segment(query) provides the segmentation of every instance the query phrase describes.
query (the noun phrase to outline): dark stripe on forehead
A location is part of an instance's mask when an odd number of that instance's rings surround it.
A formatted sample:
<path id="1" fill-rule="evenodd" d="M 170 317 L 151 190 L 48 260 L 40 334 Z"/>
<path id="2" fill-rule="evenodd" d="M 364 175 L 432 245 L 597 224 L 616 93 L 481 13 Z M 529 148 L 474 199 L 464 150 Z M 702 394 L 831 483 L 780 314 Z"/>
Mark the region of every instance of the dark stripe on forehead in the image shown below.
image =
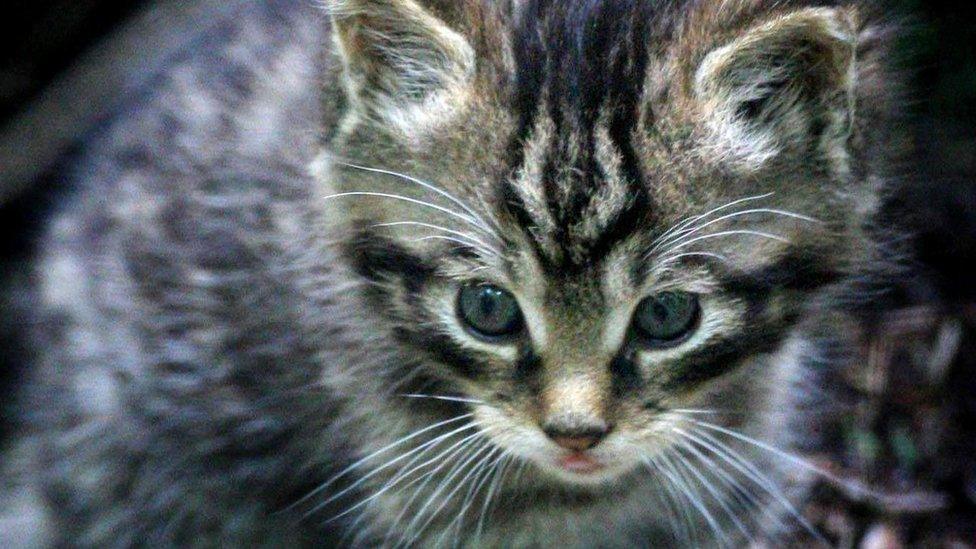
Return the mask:
<path id="1" fill-rule="evenodd" d="M 552 2 L 530 0 L 515 35 L 519 82 L 535 84 L 537 90 L 520 90 L 521 97 L 538 96 L 541 90 L 546 90 L 555 117 L 582 118 L 590 123 L 597 118 L 600 110 L 608 101 L 623 106 L 634 105 L 644 80 L 650 28 L 655 9 L 661 3 L 642 0 L 586 0 Z M 524 74 L 525 70 L 535 71 L 541 68 L 545 70 L 534 75 Z"/>
<path id="2" fill-rule="evenodd" d="M 554 221 L 556 234 L 542 235 L 562 246 L 561 256 L 573 262 L 593 262 L 608 251 L 613 243 L 636 228 L 651 207 L 631 138 L 635 130 L 646 77 L 650 43 L 656 14 L 662 3 L 645 0 L 588 0 L 568 2 L 528 0 L 514 31 L 513 41 L 516 66 L 512 104 L 520 122 L 512 143 L 512 173 L 525 163 L 524 146 L 542 117 L 549 119 L 554 135 L 545 152 L 542 181 L 548 216 Z M 613 149 L 622 159 L 621 173 L 604 173 L 597 159 L 598 129 L 606 132 Z M 627 188 L 626 199 L 614 204 L 593 202 L 601 187 L 618 176 Z M 586 232 L 586 242 L 573 228 L 592 220 L 594 205 L 613 212 L 602 228 Z M 506 200 L 518 220 L 527 229 L 537 225 L 520 200 Z M 519 193 L 507 192 L 508 199 Z"/>

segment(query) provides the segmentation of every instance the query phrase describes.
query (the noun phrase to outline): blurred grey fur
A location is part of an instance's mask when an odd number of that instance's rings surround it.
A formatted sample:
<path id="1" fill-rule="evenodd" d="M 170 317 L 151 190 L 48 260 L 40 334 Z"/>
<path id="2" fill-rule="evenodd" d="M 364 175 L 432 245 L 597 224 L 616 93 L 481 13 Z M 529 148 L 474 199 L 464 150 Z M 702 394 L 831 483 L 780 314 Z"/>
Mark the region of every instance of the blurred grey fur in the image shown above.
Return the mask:
<path id="1" fill-rule="evenodd" d="M 197 11 L 190 36 L 167 36 L 180 47 L 162 46 L 169 55 L 150 73 L 126 65 L 123 75 L 140 74 L 141 85 L 102 104 L 117 102 L 112 123 L 85 146 L 92 154 L 75 169 L 76 178 L 94 185 L 74 199 L 65 200 L 39 269 L 49 281 L 40 290 L 55 316 L 38 319 L 51 339 L 34 343 L 49 352 L 34 366 L 34 375 L 62 381 L 24 396 L 20 406 L 46 450 L 26 471 L 42 480 L 0 509 L 14 516 L 0 520 L 0 540 L 20 540 L 32 533 L 57 532 L 57 540 L 79 546 L 123 546 L 173 542 L 190 531 L 233 531 L 233 537 L 216 535 L 212 541 L 241 544 L 270 535 L 273 520 L 263 522 L 264 532 L 225 528 L 227 520 L 247 522 L 247 513 L 266 515 L 274 511 L 251 493 L 251 488 L 309 461 L 306 447 L 278 453 L 281 433 L 328 421 L 330 405 L 323 407 L 319 418 L 298 418 L 287 413 L 296 388 L 315 375 L 307 354 L 288 358 L 289 347 L 298 353 L 312 337 L 290 318 L 298 295 L 282 281 L 292 273 L 278 273 L 284 253 L 271 238 L 269 223 L 288 223 L 287 212 L 277 211 L 276 201 L 307 192 L 306 166 L 314 152 L 322 122 L 318 86 L 328 28 L 315 7 L 301 0 L 276 0 L 264 2 L 234 2 Z M 257 406 L 244 406 L 232 392 L 271 376 L 281 385 Z M 126 426 L 108 418 L 92 421 L 91 415 L 115 404 L 138 407 L 148 424 Z M 24 513 L 42 485 L 61 518 Z M 140 503 L 120 504 L 93 529 L 80 530 L 114 497 L 127 499 L 141 492 Z M 254 460 L 239 461 L 213 454 L 216 444 L 254 454 Z M 135 357 L 134 345 L 149 345 L 150 363 Z M 100 105 L 87 105 L 81 126 L 91 122 Z M 104 401 L 118 383 L 123 403 Z M 149 13 L 144 27 L 172 22 Z M 264 326 L 241 309 L 261 308 Z M 176 425 L 167 419 L 175 408 L 188 424 Z M 279 486 L 281 503 L 295 487 Z M 151 58 L 156 44 L 138 44 Z M 287 368 L 287 375 L 275 376 L 275 368 Z M 50 518 L 54 529 L 42 526 Z"/>

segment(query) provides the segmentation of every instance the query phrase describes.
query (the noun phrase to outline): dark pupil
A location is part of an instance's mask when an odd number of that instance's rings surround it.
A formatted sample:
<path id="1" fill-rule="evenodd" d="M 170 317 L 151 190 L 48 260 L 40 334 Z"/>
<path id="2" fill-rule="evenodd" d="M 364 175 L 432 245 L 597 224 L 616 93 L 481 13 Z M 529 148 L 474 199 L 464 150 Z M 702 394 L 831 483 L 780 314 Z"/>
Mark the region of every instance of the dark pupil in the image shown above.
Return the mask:
<path id="1" fill-rule="evenodd" d="M 639 307 L 636 318 L 637 326 L 644 336 L 653 340 L 666 342 L 680 338 L 690 330 L 697 318 L 698 310 L 697 298 L 692 294 L 672 292 L 668 292 L 646 299 Z"/>
<path id="2" fill-rule="evenodd" d="M 519 329 L 521 320 L 520 312 L 514 298 L 508 292 L 493 286 L 477 286 L 462 289 L 460 297 L 460 309 L 465 322 L 476 331 L 489 336 L 498 336 L 511 334 Z"/>

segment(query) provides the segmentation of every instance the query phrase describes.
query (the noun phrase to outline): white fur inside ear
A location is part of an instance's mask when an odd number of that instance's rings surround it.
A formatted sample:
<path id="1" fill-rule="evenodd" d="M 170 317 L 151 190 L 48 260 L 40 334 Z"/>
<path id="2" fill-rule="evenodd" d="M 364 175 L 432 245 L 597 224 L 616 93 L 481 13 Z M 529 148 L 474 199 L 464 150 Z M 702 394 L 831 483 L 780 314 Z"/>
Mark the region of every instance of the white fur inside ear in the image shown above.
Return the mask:
<path id="1" fill-rule="evenodd" d="M 761 70 L 753 69 L 754 74 L 741 85 L 736 85 L 722 79 L 722 73 L 744 46 L 737 41 L 712 52 L 703 61 L 695 75 L 695 94 L 700 99 L 710 140 L 708 151 L 714 161 L 731 164 L 744 171 L 759 170 L 766 162 L 779 154 L 778 140 L 771 129 L 752 124 L 738 113 L 739 106 L 745 102 L 758 100 L 769 93 L 768 83 L 778 76 L 773 66 Z"/>
<path id="2" fill-rule="evenodd" d="M 740 171 L 747 172 L 759 170 L 771 159 L 779 155 L 780 150 L 778 141 L 772 131 L 760 129 L 737 117 L 734 109 L 721 105 L 710 109 L 710 115 L 706 119 L 706 124 L 711 140 L 707 149 L 709 155 L 717 162 L 736 166 Z"/>
<path id="3" fill-rule="evenodd" d="M 476 65 L 476 52 L 463 36 L 412 0 L 335 0 L 329 7 L 336 32 L 332 35 L 345 66 L 345 85 L 351 104 L 359 112 L 358 121 L 381 124 L 407 136 L 425 133 L 455 112 L 468 96 Z"/>
<path id="4" fill-rule="evenodd" d="M 751 29 L 728 44 L 708 53 L 694 75 L 694 91 L 702 110 L 711 142 L 708 151 L 713 158 L 747 172 L 758 170 L 792 144 L 808 139 L 812 116 L 822 116 L 828 124 L 819 148 L 837 169 L 846 169 L 846 149 L 843 142 L 850 131 L 854 105 L 854 84 L 856 76 L 856 34 L 850 13 L 838 9 L 815 8 L 802 10 L 778 17 Z M 844 96 L 839 104 L 834 96 Z M 818 109 L 830 109 L 825 112 L 814 112 Z M 822 85 L 823 89 L 807 88 Z"/>
<path id="5" fill-rule="evenodd" d="M 426 136 L 433 134 L 435 130 L 454 118 L 465 106 L 470 95 L 469 87 L 462 85 L 456 85 L 433 93 L 420 103 L 399 104 L 394 103 L 378 106 L 375 117 L 372 122 L 383 125 L 387 130 L 396 134 L 402 142 L 409 145 L 422 146 Z"/>

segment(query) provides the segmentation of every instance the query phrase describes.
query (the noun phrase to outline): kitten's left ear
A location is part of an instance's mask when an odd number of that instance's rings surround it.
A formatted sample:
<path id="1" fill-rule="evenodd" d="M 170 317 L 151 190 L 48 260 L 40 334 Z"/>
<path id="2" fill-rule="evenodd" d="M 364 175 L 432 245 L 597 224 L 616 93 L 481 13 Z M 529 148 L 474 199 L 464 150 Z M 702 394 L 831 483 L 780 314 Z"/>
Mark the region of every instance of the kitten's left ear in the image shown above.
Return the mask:
<path id="1" fill-rule="evenodd" d="M 729 43 L 708 53 L 695 73 L 694 88 L 697 99 L 705 108 L 707 120 L 720 149 L 743 169 L 759 168 L 768 160 L 785 152 L 807 154 L 812 148 L 832 160 L 844 162 L 854 115 L 857 35 L 854 13 L 843 9 L 809 8 L 785 14 L 748 29 Z"/>
<path id="2" fill-rule="evenodd" d="M 466 39 L 435 14 L 451 13 L 436 3 L 428 10 L 416 0 L 331 0 L 328 4 L 334 26 L 336 42 L 344 64 L 348 93 L 354 106 L 370 110 L 370 115 L 388 113 L 422 104 L 440 95 L 456 94 L 473 76 L 476 55 Z"/>

